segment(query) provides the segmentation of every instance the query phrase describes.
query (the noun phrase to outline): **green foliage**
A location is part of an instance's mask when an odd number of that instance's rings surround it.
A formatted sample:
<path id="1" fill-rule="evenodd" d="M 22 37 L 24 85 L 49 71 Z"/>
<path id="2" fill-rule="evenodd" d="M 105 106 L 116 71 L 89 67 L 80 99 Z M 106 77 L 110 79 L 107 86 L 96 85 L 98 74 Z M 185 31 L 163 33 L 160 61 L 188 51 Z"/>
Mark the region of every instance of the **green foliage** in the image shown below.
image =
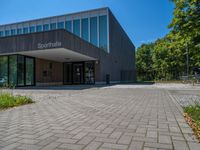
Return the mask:
<path id="1" fill-rule="evenodd" d="M 138 49 L 136 55 L 136 64 L 138 76 L 140 77 L 140 80 L 151 80 L 153 79 L 152 64 L 152 53 L 154 45 L 152 44 L 144 44 L 139 48 Z"/>
<path id="2" fill-rule="evenodd" d="M 175 3 L 174 13 L 174 17 L 171 22 L 169 26 L 171 30 L 164 38 L 160 39 L 153 43 L 149 44 L 144 44 L 140 47 L 138 49 L 136 53 L 137 63 L 138 77 L 146 80 L 151 78 L 149 76 L 157 80 L 163 79 L 166 80 L 174 80 L 179 79 L 180 76 L 186 74 L 186 67 L 187 49 L 188 47 L 189 65 L 189 73 L 192 74 L 192 67 L 200 67 L 200 0 L 171 0 Z M 143 53 L 145 55 L 149 52 L 148 58 L 144 59 Z M 148 67 L 144 64 L 151 64 L 151 67 Z M 142 70 L 143 74 L 140 74 Z"/>
<path id="3" fill-rule="evenodd" d="M 184 108 L 184 112 L 189 114 L 195 122 L 196 122 L 199 127 L 200 127 L 200 106 L 198 105 L 194 106 L 189 106 Z"/>
<path id="4" fill-rule="evenodd" d="M 8 93 L 0 93 L 0 109 L 4 109 L 6 108 L 13 107 L 26 104 L 33 103 L 33 101 L 29 98 L 25 96 L 18 96 L 20 95 L 14 96 Z"/>
<path id="5" fill-rule="evenodd" d="M 2 84 L 1 83 L 0 88 L 4 88 L 15 89 L 16 88 L 16 84 L 10 83 L 11 84 L 6 83 L 4 84 Z"/>

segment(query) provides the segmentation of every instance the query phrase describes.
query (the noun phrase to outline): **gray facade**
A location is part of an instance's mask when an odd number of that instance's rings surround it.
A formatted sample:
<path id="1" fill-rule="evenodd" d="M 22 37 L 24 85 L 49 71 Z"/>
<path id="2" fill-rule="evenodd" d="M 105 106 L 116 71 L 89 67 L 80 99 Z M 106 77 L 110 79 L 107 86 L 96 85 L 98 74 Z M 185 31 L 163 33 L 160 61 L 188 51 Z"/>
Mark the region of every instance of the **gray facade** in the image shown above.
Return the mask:
<path id="1" fill-rule="evenodd" d="M 51 69 L 54 64 L 60 68 L 65 68 L 62 70 L 57 70 L 57 73 L 64 74 L 55 81 L 66 81 L 71 84 L 76 83 L 83 84 L 90 80 L 93 83 L 105 83 L 106 79 L 106 76 L 110 75 L 110 82 L 130 82 L 135 81 L 136 77 L 135 70 L 135 48 L 131 41 L 112 13 L 108 8 L 102 8 L 100 9 L 94 10 L 60 16 L 47 18 L 24 22 L 0 26 L 1 37 L 0 38 L 0 70 L 4 67 L 6 63 L 1 63 L 1 57 L 2 57 L 9 62 L 10 59 L 9 55 L 17 55 L 35 58 L 36 62 L 34 73 L 34 81 L 36 85 L 51 85 L 50 80 L 56 78 L 54 74 L 56 69 Z M 36 26 L 40 24 L 43 28 L 54 24 L 52 22 L 56 23 L 56 28 L 45 31 L 43 30 L 39 32 L 36 31 Z M 20 29 L 29 29 L 27 34 L 26 32 L 19 34 L 15 33 Z M 68 32 L 67 24 L 69 20 L 73 20 L 71 22 L 72 29 Z M 80 20 L 79 26 L 75 26 L 78 19 Z M 0 80 L 5 76 L 6 72 L 2 76 L 0 72 Z M 77 31 L 73 30 L 73 26 L 78 29 Z M 84 18 L 86 21 L 86 26 L 84 27 Z M 25 69 L 28 63 L 27 63 L 24 61 Z M 23 78 L 26 79 L 26 73 L 24 73 Z M 71 69 L 72 74 L 67 72 Z M 10 34 L 5 35 L 9 30 Z M 95 24 L 95 28 L 90 28 Z M 77 35 L 77 34 L 79 30 L 81 34 Z M 9 63 L 8 64 L 8 71 L 9 74 Z M 78 70 L 77 75 L 74 72 Z M 4 57 L 8 55 L 8 59 Z M 8 81 L 10 83 L 8 74 Z M 17 65 L 17 69 L 20 65 Z M 48 80 L 44 79 L 48 77 Z M 74 82 L 68 82 L 72 80 Z M 44 82 L 48 81 L 48 84 Z M 25 61 L 26 57 L 23 58 Z M 19 73 L 16 71 L 18 76 Z M 84 29 L 88 32 L 82 30 Z M 83 77 L 78 77 L 83 75 Z"/>

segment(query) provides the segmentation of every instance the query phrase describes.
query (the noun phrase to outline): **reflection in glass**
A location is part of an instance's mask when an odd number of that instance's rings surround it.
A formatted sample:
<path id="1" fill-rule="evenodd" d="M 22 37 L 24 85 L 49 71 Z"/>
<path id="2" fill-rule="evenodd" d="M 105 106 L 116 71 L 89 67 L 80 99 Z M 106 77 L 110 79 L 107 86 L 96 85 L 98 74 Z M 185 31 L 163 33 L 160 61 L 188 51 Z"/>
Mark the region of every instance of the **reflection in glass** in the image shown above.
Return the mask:
<path id="1" fill-rule="evenodd" d="M 49 24 L 44 24 L 43 27 L 43 31 L 48 31 L 49 29 Z"/>
<path id="2" fill-rule="evenodd" d="M 0 56 L 0 86 L 4 85 L 8 83 L 8 57 L 6 56 Z"/>
<path id="3" fill-rule="evenodd" d="M 17 83 L 17 55 L 12 55 L 10 56 L 9 57 L 9 84 L 11 84 L 16 85 Z"/>
<path id="4" fill-rule="evenodd" d="M 57 29 L 56 28 L 56 23 L 51 23 L 50 25 L 50 29 L 53 30 Z"/>
<path id="5" fill-rule="evenodd" d="M 10 30 L 6 30 L 5 32 L 5 36 L 9 36 L 10 34 Z"/>
<path id="6" fill-rule="evenodd" d="M 20 86 L 24 86 L 24 56 L 20 55 L 18 55 L 18 56 L 17 60 L 18 58 L 17 63 L 17 85 Z"/>
<path id="7" fill-rule="evenodd" d="M 107 39 L 108 41 L 107 36 L 107 31 L 108 33 L 107 28 L 107 16 L 106 15 L 104 16 L 100 16 L 99 19 L 99 47 L 105 50 L 106 52 L 107 50 L 108 44 L 107 43 Z"/>
<path id="8" fill-rule="evenodd" d="M 59 30 L 60 29 L 64 29 L 64 22 L 58 22 L 57 26 Z"/>
<path id="9" fill-rule="evenodd" d="M 17 33 L 18 35 L 22 34 L 22 29 L 20 27 L 18 30 L 17 28 Z"/>
<path id="10" fill-rule="evenodd" d="M 42 30 L 42 26 L 41 25 L 37 25 L 36 28 L 36 32 L 41 32 Z"/>
<path id="11" fill-rule="evenodd" d="M 16 30 L 14 29 L 11 30 L 11 35 L 16 35 Z"/>
<path id="12" fill-rule="evenodd" d="M 30 29 L 30 33 L 34 33 L 35 31 L 35 27 L 33 26 L 31 27 L 30 27 L 29 31 Z"/>
<path id="13" fill-rule="evenodd" d="M 26 85 L 34 85 L 34 59 L 32 58 L 26 57 L 26 75 L 25 73 L 26 79 Z"/>
<path id="14" fill-rule="evenodd" d="M 3 33 L 5 32 L 1 31 L 0 32 L 0 37 L 3 37 L 4 34 Z"/>
<path id="15" fill-rule="evenodd" d="M 85 65 L 85 84 L 94 84 L 95 80 L 94 69 L 94 62 L 86 62 Z"/>
<path id="16" fill-rule="evenodd" d="M 78 36 L 80 37 L 80 20 L 74 20 L 73 23 L 73 33 Z"/>
<path id="17" fill-rule="evenodd" d="M 23 28 L 23 34 L 27 34 L 29 31 L 28 32 L 28 27 L 24 27 L 26 28 Z"/>
<path id="18" fill-rule="evenodd" d="M 90 18 L 90 41 L 93 45 L 97 46 L 97 17 L 94 17 Z"/>
<path id="19" fill-rule="evenodd" d="M 88 41 L 88 18 L 83 18 L 85 19 L 82 19 L 81 25 L 81 29 L 82 33 L 81 36 L 84 40 Z"/>
<path id="20" fill-rule="evenodd" d="M 70 32 L 72 32 L 72 24 L 71 26 L 72 22 L 73 21 L 66 21 L 65 24 L 65 29 Z"/>

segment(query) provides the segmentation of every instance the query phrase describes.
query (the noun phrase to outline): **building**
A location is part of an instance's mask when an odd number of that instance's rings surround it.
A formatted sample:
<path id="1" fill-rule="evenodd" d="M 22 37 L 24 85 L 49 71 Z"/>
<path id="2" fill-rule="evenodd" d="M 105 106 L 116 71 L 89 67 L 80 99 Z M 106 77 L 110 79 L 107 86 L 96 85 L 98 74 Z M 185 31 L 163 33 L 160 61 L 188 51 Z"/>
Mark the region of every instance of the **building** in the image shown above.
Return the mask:
<path id="1" fill-rule="evenodd" d="M 17 86 L 28 86 L 35 85 L 39 86 L 48 85 L 79 84 L 84 84 L 105 83 L 109 78 L 111 82 L 126 82 L 135 81 L 136 77 L 135 68 L 135 48 L 131 41 L 112 13 L 109 8 L 101 8 L 98 9 L 81 12 L 59 16 L 51 17 L 28 21 L 4 25 L 0 25 L 0 83 L 13 84 Z"/>

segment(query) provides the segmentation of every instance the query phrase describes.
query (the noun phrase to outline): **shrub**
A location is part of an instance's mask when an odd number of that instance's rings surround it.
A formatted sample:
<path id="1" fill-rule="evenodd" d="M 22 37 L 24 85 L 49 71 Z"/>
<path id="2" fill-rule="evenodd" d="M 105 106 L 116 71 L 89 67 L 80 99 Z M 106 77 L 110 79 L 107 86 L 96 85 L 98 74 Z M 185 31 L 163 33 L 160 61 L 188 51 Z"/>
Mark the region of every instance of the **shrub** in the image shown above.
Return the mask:
<path id="1" fill-rule="evenodd" d="M 32 102 L 31 98 L 25 96 L 21 96 L 19 95 L 15 96 L 9 93 L 0 93 L 0 109 L 5 109 L 10 107 L 14 107 L 16 106 L 28 104 L 33 103 L 33 100 Z"/>

